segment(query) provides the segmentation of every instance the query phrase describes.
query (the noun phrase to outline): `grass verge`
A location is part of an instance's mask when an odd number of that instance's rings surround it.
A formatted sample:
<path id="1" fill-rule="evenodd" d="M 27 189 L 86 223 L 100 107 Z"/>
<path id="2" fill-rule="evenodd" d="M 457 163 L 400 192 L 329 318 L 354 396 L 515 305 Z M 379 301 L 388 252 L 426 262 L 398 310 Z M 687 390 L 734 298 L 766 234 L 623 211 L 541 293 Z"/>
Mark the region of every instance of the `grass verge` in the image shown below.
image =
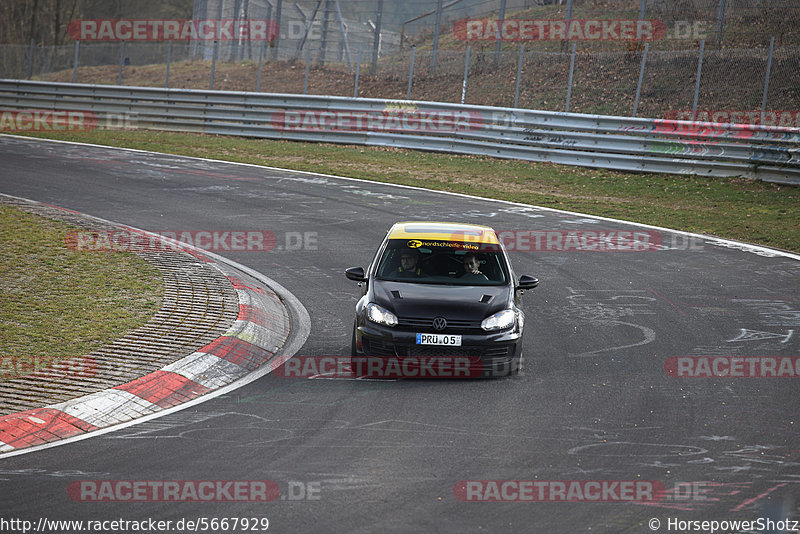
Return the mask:
<path id="1" fill-rule="evenodd" d="M 163 282 L 161 273 L 153 266 L 131 253 L 80 252 L 68 249 L 64 239 L 67 232 L 76 229 L 62 222 L 48 219 L 0 204 L 0 346 L 0 381 L 32 373 L 60 361 L 82 356 L 146 323 L 160 308 Z"/>
<path id="2" fill-rule="evenodd" d="M 357 178 L 451 191 L 616 218 L 733 239 L 800 253 L 800 188 L 737 178 L 715 178 L 661 174 L 637 174 L 473 156 L 450 155 L 388 148 L 362 147 L 149 131 L 96 131 L 89 132 L 60 132 L 36 133 L 32 136 L 139 149 L 341 175 Z"/>

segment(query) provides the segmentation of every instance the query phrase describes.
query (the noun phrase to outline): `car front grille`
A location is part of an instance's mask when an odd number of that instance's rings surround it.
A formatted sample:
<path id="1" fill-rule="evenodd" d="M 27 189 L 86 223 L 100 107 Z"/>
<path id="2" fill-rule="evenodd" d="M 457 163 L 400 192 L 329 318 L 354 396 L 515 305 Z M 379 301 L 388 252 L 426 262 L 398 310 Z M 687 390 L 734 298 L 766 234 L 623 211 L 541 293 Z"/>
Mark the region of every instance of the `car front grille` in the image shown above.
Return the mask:
<path id="1" fill-rule="evenodd" d="M 365 354 L 369 356 L 388 357 L 427 357 L 450 358 L 459 357 L 480 358 L 486 363 L 507 361 L 512 354 L 514 345 L 508 344 L 493 346 L 468 346 L 452 347 L 428 345 L 420 345 L 405 343 L 396 343 L 389 339 L 371 338 L 364 336 L 363 341 L 363 349 Z"/>
<path id="2" fill-rule="evenodd" d="M 483 332 L 479 321 L 475 321 L 455 320 L 447 319 L 447 326 L 444 330 L 438 331 L 433 329 L 433 318 L 407 317 L 398 317 L 398 327 L 405 330 L 412 330 L 427 333 L 479 333 Z"/>
<path id="3" fill-rule="evenodd" d="M 412 345 L 407 347 L 407 355 L 411 357 L 453 358 L 460 357 L 480 358 L 483 352 L 479 349 L 470 350 L 470 347 L 450 347 L 422 346 Z"/>
<path id="4" fill-rule="evenodd" d="M 504 345 L 486 349 L 484 356 L 487 359 L 507 359 L 511 345 Z"/>
<path id="5" fill-rule="evenodd" d="M 369 355 L 377 356 L 392 357 L 396 356 L 395 349 L 395 344 L 391 341 L 386 341 L 382 339 L 365 337 L 363 340 L 363 344 L 364 352 Z"/>

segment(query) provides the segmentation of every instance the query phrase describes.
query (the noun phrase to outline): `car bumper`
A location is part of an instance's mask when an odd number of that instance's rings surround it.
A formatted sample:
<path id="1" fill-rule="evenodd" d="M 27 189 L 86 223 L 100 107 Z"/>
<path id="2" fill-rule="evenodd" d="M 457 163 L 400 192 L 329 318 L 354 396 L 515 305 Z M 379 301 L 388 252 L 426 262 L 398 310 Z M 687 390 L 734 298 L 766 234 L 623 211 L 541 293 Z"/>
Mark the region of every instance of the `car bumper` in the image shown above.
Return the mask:
<path id="1" fill-rule="evenodd" d="M 393 359 L 401 360 L 406 368 L 415 369 L 418 364 L 432 359 L 436 363 L 450 359 L 460 359 L 459 366 L 468 365 L 470 372 L 465 377 L 506 375 L 519 367 L 522 345 L 522 335 L 518 332 L 507 331 L 501 332 L 472 333 L 446 332 L 461 335 L 461 347 L 416 344 L 417 331 L 399 330 L 370 323 L 358 325 L 356 333 L 357 354 L 366 358 Z"/>

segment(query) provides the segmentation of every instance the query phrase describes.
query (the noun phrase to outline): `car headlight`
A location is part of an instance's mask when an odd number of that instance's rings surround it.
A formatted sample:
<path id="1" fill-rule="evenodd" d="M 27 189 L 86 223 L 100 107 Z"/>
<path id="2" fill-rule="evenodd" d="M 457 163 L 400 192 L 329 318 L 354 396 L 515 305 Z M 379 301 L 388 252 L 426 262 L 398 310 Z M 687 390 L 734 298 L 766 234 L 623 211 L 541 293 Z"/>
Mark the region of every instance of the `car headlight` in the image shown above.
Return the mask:
<path id="1" fill-rule="evenodd" d="M 505 329 L 512 327 L 515 323 L 516 319 L 516 313 L 511 309 L 505 309 L 483 320 L 481 324 L 481 328 L 487 331 Z"/>
<path id="2" fill-rule="evenodd" d="M 384 308 L 374 303 L 369 303 L 366 308 L 367 317 L 370 321 L 392 327 L 398 325 L 398 320 L 395 315 Z"/>

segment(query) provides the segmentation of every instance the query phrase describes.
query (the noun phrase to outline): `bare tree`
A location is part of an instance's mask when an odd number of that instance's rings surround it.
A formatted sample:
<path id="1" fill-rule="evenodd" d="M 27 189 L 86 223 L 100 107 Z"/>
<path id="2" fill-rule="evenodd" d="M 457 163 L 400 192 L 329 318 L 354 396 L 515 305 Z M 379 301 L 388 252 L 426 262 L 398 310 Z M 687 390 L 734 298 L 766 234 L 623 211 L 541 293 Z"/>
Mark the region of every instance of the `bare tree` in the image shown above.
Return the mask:
<path id="1" fill-rule="evenodd" d="M 0 0 L 0 39 L 3 43 L 26 44 L 32 39 L 39 45 L 44 46 L 65 44 L 68 40 L 67 29 L 68 23 L 76 18 L 191 18 L 193 0 L 138 0 L 134 2 L 103 0 Z"/>

